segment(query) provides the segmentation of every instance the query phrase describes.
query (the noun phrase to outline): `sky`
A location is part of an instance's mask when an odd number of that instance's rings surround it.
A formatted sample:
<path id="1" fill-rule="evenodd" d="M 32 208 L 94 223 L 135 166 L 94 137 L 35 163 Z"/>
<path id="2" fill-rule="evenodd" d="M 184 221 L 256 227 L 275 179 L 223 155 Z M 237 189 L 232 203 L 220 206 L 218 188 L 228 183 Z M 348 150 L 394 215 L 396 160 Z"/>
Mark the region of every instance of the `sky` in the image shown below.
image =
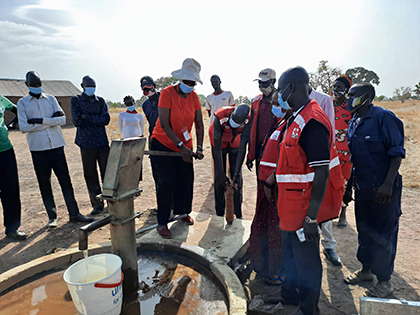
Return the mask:
<path id="1" fill-rule="evenodd" d="M 313 73 L 321 60 L 328 60 L 330 66 L 341 68 L 343 72 L 349 68 L 360 66 L 376 72 L 380 78 L 380 84 L 376 88 L 377 95 L 392 96 L 395 88 L 403 86 L 414 87 L 420 80 L 420 1 L 416 0 L 290 0 L 223 1 L 99 0 L 0 0 L 0 78 L 24 79 L 27 71 L 36 70 L 44 80 L 71 80 L 79 89 L 82 77 L 88 74 L 96 80 L 97 89 L 96 94 L 113 101 L 121 101 L 125 95 L 133 95 L 137 100 L 142 94 L 139 85 L 140 78 L 146 74 L 155 78 L 170 76 L 171 72 L 180 68 L 185 58 L 192 57 L 201 64 L 201 78 L 204 84 L 196 87 L 196 93 L 207 95 L 213 92 L 209 79 L 214 73 L 220 76 L 223 89 L 231 91 L 236 99 L 239 95 L 251 97 L 259 94 L 258 83 L 253 81 L 264 67 L 276 70 L 277 78 L 287 69 L 298 65 Z"/>

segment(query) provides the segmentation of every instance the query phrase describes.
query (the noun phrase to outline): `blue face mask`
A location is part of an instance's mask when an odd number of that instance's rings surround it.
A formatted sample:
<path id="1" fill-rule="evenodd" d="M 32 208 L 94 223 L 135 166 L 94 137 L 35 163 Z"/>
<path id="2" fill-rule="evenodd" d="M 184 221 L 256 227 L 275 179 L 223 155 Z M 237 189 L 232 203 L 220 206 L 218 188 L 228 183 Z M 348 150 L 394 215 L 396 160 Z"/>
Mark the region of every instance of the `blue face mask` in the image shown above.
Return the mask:
<path id="1" fill-rule="evenodd" d="M 238 123 L 234 122 L 232 118 L 230 118 L 229 121 L 230 126 L 235 129 L 241 127 L 241 124 L 236 124 Z"/>
<path id="2" fill-rule="evenodd" d="M 286 110 L 291 109 L 290 105 L 288 104 L 287 100 L 285 101 L 283 100 L 282 95 L 279 91 L 278 96 L 278 100 L 279 104 L 282 108 Z M 290 96 L 289 94 L 289 96 L 288 99 Z"/>
<path id="3" fill-rule="evenodd" d="M 179 86 L 182 91 L 186 94 L 188 94 L 192 92 L 194 88 L 195 87 L 191 87 L 185 84 L 181 81 Z"/>
<path id="4" fill-rule="evenodd" d="M 43 91 L 43 87 L 42 86 L 40 87 L 36 87 L 38 88 L 33 87 L 29 87 L 29 91 L 34 94 L 39 94 Z"/>
<path id="5" fill-rule="evenodd" d="M 85 91 L 84 91 L 86 95 L 91 96 L 93 96 L 95 94 L 96 90 L 96 88 L 94 87 L 85 87 Z"/>
<path id="6" fill-rule="evenodd" d="M 282 107 L 277 106 L 273 105 L 271 109 L 272 112 L 275 117 L 279 118 L 283 118 L 286 114 L 286 112 L 282 112 Z"/>
<path id="7" fill-rule="evenodd" d="M 137 105 L 131 105 L 133 106 L 129 106 L 128 105 L 127 110 L 133 112 L 135 110 L 136 106 Z"/>

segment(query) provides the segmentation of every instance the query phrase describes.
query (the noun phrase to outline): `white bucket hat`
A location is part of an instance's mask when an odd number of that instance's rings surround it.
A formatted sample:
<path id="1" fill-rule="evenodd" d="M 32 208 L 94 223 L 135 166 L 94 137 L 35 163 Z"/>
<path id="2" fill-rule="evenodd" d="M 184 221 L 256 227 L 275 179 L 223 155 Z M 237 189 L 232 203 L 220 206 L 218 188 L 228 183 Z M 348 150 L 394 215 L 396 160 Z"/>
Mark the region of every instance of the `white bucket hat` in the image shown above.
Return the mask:
<path id="1" fill-rule="evenodd" d="M 174 71 L 171 74 L 174 78 L 182 80 L 189 80 L 197 82 L 203 84 L 200 78 L 200 74 L 201 68 L 200 64 L 195 60 L 192 58 L 188 58 L 184 60 L 184 61 L 181 69 Z"/>

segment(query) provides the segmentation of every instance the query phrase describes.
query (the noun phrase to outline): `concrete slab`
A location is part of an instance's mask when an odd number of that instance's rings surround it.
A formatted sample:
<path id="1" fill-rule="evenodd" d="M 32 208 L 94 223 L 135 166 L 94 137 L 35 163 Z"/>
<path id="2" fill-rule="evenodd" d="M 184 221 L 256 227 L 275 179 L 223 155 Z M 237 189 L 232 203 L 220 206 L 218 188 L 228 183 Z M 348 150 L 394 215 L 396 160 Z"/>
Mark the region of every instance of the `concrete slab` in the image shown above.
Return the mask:
<path id="1" fill-rule="evenodd" d="M 382 299 L 378 298 L 360 297 L 360 315 L 390 315 L 397 314 L 412 315 L 416 315 L 420 314 L 420 302 L 408 301 L 404 301 L 393 299 Z"/>
<path id="2" fill-rule="evenodd" d="M 155 229 L 138 238 L 138 242 L 158 242 L 183 243 L 187 245 L 198 246 L 204 249 L 207 253 L 217 257 L 219 262 L 231 265 L 234 261 L 242 256 L 245 252 L 248 246 L 248 241 L 250 233 L 251 221 L 235 219 L 232 225 L 227 225 L 224 218 L 214 215 L 193 212 L 190 214 L 195 220 L 194 225 L 190 226 L 181 221 L 172 222 L 168 225 L 173 235 L 173 239 L 163 239 Z"/>

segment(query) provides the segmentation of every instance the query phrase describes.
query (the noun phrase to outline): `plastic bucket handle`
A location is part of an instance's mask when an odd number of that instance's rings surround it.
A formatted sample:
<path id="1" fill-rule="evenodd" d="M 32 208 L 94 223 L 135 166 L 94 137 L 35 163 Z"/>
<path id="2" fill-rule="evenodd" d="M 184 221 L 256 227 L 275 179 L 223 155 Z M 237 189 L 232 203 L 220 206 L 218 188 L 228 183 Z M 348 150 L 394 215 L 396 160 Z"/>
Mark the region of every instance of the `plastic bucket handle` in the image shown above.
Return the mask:
<path id="1" fill-rule="evenodd" d="M 121 270 L 121 281 L 117 283 L 110 284 L 106 283 L 96 283 L 95 282 L 94 287 L 99 288 L 114 288 L 120 286 L 124 279 L 124 274 Z"/>

